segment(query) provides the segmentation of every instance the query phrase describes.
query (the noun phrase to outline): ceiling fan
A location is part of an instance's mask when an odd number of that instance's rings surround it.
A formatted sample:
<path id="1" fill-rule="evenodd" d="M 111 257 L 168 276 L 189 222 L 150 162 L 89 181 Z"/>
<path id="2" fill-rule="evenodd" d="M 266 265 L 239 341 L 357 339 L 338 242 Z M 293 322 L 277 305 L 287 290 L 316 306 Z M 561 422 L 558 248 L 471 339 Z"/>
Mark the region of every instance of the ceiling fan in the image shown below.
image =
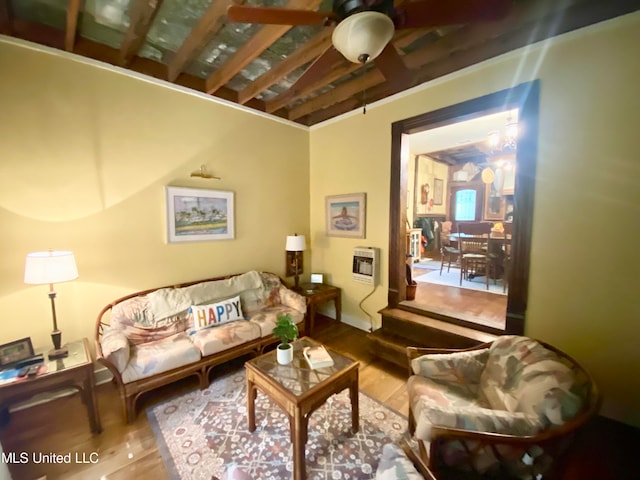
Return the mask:
<path id="1" fill-rule="evenodd" d="M 427 0 L 407 1 L 396 7 L 393 0 L 333 0 L 332 12 L 310 10 L 232 5 L 227 8 L 227 16 L 232 22 L 290 25 L 336 25 L 332 35 L 332 45 L 311 64 L 291 89 L 298 90 L 310 85 L 320 78 L 343 56 L 351 62 L 364 64 L 373 60 L 391 85 L 406 87 L 410 81 L 410 75 L 396 49 L 389 43 L 396 29 L 412 29 L 497 20 L 504 17 L 511 8 L 513 0 Z"/>

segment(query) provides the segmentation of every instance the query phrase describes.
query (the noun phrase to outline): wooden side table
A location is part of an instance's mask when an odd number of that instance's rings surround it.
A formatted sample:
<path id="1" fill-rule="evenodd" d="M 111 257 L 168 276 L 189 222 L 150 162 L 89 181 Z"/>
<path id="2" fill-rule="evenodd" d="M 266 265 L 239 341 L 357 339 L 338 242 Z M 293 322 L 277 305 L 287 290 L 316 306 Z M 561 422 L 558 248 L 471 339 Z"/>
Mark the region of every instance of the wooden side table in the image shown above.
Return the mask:
<path id="1" fill-rule="evenodd" d="M 78 390 L 87 410 L 90 427 L 93 433 L 100 433 L 102 430 L 95 391 L 95 385 L 94 368 L 87 338 L 66 344 L 69 351 L 68 356 L 55 360 L 45 360 L 46 370 L 32 378 L 23 378 L 0 385 L 0 405 L 4 407 L 27 400 L 38 393 L 57 391 L 72 388 Z"/>
<path id="2" fill-rule="evenodd" d="M 315 318 L 318 306 L 328 301 L 333 300 L 335 307 L 337 321 L 341 322 L 341 289 L 337 287 L 325 284 L 316 284 L 306 283 L 299 286 L 295 291 L 300 294 L 306 297 L 307 303 L 307 314 L 309 321 L 309 329 L 307 334 L 311 335 L 314 328 Z"/>

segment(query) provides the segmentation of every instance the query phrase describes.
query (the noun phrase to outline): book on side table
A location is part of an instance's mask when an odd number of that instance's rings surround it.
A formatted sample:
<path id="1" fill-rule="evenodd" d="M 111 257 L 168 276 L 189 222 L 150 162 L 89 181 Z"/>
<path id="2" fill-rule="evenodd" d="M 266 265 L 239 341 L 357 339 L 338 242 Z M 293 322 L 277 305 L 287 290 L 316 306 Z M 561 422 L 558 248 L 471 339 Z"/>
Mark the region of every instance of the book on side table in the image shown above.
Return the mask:
<path id="1" fill-rule="evenodd" d="M 313 369 L 321 368 L 325 367 L 332 366 L 334 363 L 332 358 L 324 346 L 320 345 L 316 345 L 314 346 L 309 346 L 304 348 L 303 354 L 309 365 Z"/>

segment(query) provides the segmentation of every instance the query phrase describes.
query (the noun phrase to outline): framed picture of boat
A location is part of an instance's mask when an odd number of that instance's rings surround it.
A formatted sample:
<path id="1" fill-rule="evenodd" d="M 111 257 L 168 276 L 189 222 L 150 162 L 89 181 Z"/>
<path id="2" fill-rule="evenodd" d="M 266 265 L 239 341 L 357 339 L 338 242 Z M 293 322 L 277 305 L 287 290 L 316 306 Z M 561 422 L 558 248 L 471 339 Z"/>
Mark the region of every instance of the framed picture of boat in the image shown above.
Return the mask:
<path id="1" fill-rule="evenodd" d="M 326 216 L 326 233 L 328 236 L 357 238 L 365 238 L 366 208 L 366 193 L 350 194 L 327 196 L 325 204 Z"/>
<path id="2" fill-rule="evenodd" d="M 235 235 L 234 228 L 234 192 L 191 188 L 173 187 L 167 186 L 166 190 L 167 210 L 167 237 L 169 243 L 189 242 L 233 239 Z"/>

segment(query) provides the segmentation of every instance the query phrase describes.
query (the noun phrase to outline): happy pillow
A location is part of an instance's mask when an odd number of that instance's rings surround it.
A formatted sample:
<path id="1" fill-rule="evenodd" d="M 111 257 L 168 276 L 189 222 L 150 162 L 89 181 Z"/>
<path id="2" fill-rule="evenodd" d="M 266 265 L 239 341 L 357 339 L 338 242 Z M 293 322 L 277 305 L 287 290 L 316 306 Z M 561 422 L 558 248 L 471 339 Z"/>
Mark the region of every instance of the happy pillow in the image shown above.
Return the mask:
<path id="1" fill-rule="evenodd" d="M 189 313 L 193 326 L 193 331 L 195 331 L 212 326 L 216 326 L 225 323 L 243 319 L 241 304 L 239 295 L 237 296 L 217 303 L 206 305 L 190 306 Z"/>

